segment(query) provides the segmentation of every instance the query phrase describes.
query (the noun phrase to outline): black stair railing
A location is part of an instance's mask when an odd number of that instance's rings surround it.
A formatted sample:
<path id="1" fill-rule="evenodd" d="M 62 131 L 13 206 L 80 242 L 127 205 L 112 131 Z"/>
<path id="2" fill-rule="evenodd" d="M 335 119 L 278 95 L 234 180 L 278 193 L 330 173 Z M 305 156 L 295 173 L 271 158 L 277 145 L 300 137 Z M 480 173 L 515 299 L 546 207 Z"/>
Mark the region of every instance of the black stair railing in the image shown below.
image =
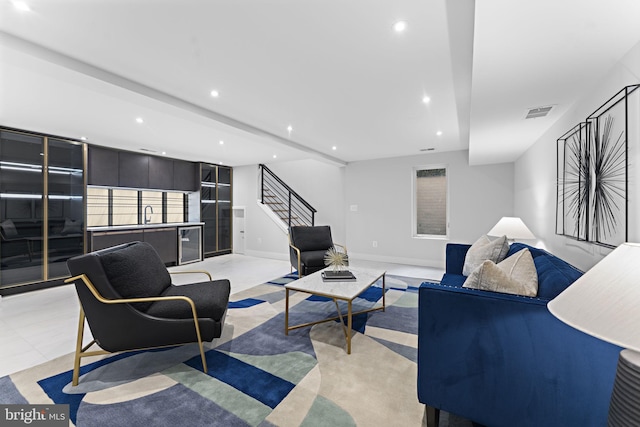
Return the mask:
<path id="1" fill-rule="evenodd" d="M 259 164 L 261 185 L 260 202 L 268 206 L 288 227 L 300 225 L 314 226 L 316 209 L 314 208 L 281 179 L 276 175 L 264 164 Z"/>

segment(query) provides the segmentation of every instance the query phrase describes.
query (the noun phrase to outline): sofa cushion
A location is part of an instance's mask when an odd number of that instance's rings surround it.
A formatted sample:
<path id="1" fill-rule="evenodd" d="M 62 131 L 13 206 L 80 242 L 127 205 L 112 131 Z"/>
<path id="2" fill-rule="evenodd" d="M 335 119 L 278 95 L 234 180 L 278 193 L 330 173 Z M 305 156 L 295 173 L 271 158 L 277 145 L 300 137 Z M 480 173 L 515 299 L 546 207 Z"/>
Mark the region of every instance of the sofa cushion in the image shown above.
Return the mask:
<path id="1" fill-rule="evenodd" d="M 463 287 L 519 295 L 535 297 L 538 290 L 538 283 L 536 269 L 533 259 L 528 249 L 524 249 L 516 253 L 497 264 L 489 260 L 484 262 L 472 272 L 463 285 Z"/>
<path id="2" fill-rule="evenodd" d="M 479 266 L 485 261 L 489 260 L 497 263 L 503 260 L 506 256 L 509 250 L 509 246 L 507 242 L 506 236 L 502 236 L 492 241 L 485 235 L 477 240 L 469 249 L 466 254 L 463 269 L 463 275 L 468 276 Z"/>
<path id="3" fill-rule="evenodd" d="M 111 252 L 106 252 L 100 255 L 100 260 L 107 277 L 112 287 L 124 298 L 159 296 L 171 285 L 171 278 L 161 259 L 153 247 L 147 243 L 138 242 L 125 248 Z M 135 307 L 140 310 L 145 311 L 150 307 L 152 303 L 136 303 Z"/>
<path id="4" fill-rule="evenodd" d="M 554 298 L 582 275 L 583 273 L 568 263 L 544 250 L 520 243 L 515 243 L 510 246 L 509 254 L 513 254 L 526 248 L 530 251 L 535 264 L 538 277 L 538 297 L 550 300 Z"/>
<path id="5" fill-rule="evenodd" d="M 581 276 L 581 272 L 569 264 L 556 257 L 538 257 L 534 259 L 539 279 L 539 296 L 550 300 L 554 298 Z"/>

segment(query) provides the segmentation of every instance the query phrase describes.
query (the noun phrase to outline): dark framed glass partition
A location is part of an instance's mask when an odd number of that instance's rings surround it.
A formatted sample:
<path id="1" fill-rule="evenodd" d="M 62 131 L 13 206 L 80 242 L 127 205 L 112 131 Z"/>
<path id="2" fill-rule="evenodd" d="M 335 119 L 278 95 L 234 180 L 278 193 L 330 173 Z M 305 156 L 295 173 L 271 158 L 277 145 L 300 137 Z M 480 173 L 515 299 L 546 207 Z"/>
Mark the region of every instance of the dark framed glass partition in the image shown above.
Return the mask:
<path id="1" fill-rule="evenodd" d="M 232 248 L 232 168 L 224 166 L 201 164 L 201 220 L 204 224 L 203 231 L 203 243 L 205 256 L 217 255 L 231 252 Z"/>
<path id="2" fill-rule="evenodd" d="M 44 280 L 42 249 L 44 230 L 43 196 L 44 192 L 43 168 L 44 164 L 44 138 L 37 136 L 0 130 L 0 286 L 12 285 L 18 283 L 40 281 Z"/>
<path id="3" fill-rule="evenodd" d="M 64 277 L 70 275 L 66 266 L 66 260 L 73 256 L 79 255 L 84 252 L 84 235 L 85 231 L 83 153 L 83 145 L 54 139 L 48 139 L 48 151 L 47 184 L 48 188 L 47 207 L 47 229 L 48 279 Z"/>
<path id="4" fill-rule="evenodd" d="M 85 184 L 84 180 L 85 144 L 26 132 L 1 129 L 0 137 L 0 290 L 65 277 L 69 275 L 66 265 L 66 259 L 84 252 L 84 202 Z"/>

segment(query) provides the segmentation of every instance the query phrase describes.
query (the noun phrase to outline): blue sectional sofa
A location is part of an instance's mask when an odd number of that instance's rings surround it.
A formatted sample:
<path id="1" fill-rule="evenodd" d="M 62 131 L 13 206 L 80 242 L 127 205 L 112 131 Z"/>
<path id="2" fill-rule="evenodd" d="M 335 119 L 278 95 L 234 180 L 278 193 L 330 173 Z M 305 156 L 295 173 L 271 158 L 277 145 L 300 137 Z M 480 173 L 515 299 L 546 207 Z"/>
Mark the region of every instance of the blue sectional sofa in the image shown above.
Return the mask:
<path id="1" fill-rule="evenodd" d="M 428 423 L 437 419 L 440 409 L 489 427 L 538 426 L 578 427 L 606 425 L 610 400 L 620 348 L 585 334 L 556 319 L 547 309 L 546 304 L 577 279 L 582 273 L 564 261 L 543 250 L 519 243 L 513 243 L 507 256 L 525 248 L 531 251 L 538 276 L 538 296 L 534 298 L 463 288 L 465 278 L 462 273 L 466 253 L 470 245 L 448 244 L 446 251 L 446 271 L 440 283 L 423 282 L 419 290 L 418 373 L 418 400 L 426 405 Z"/>

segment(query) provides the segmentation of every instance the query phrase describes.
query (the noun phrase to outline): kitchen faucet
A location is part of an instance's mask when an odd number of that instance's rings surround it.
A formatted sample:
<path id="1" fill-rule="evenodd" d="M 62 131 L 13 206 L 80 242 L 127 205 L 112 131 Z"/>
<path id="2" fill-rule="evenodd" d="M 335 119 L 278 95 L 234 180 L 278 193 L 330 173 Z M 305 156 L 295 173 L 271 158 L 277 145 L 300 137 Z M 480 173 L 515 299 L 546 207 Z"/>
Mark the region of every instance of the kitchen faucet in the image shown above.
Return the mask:
<path id="1" fill-rule="evenodd" d="M 153 209 L 151 205 L 146 205 L 144 209 L 144 224 L 146 224 L 150 222 L 151 220 L 151 216 L 147 216 L 147 209 L 150 209 L 150 214 L 153 214 Z"/>

